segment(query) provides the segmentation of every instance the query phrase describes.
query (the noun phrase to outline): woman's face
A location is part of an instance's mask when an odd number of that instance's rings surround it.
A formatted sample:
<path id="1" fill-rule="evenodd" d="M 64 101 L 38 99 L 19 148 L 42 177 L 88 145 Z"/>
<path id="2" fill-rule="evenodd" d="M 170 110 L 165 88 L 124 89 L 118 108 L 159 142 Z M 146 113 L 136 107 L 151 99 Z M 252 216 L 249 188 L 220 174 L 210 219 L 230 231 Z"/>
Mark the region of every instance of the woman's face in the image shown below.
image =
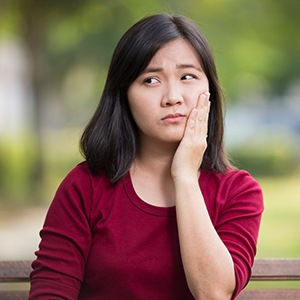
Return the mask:
<path id="1" fill-rule="evenodd" d="M 149 142 L 153 143 L 157 142 L 178 143 L 182 139 L 187 119 L 192 109 L 196 106 L 199 95 L 209 91 L 209 82 L 201 66 L 199 58 L 192 45 L 183 39 L 177 39 L 166 44 L 155 54 L 146 68 L 130 86 L 127 93 L 129 105 L 131 112 L 139 130 L 140 138 L 141 143 L 145 142 Z"/>

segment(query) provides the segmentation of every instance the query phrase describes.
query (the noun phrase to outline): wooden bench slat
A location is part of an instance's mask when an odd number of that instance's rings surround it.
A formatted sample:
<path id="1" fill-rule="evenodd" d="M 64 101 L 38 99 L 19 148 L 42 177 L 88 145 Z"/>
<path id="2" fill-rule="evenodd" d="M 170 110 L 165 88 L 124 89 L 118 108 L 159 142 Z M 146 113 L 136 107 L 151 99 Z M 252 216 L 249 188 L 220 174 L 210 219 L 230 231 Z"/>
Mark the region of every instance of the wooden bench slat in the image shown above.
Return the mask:
<path id="1" fill-rule="evenodd" d="M 251 281 L 279 281 L 294 281 L 292 280 L 300 281 L 300 262 L 300 258 L 274 258 L 270 259 L 256 259 L 253 267 Z M 31 261 L 0 261 L 0 282 L 4 287 L 6 283 L 16 284 L 19 282 L 29 282 L 29 277 L 31 270 Z M 300 300 L 300 282 L 299 283 L 299 289 L 280 289 L 276 288 L 264 289 L 245 289 L 237 298 L 237 300 L 244 300 L 249 299 L 253 300 L 266 299 L 284 299 L 296 299 Z M 28 298 L 28 290 L 20 291 L 0 291 L 0 300 L 24 300 Z M 24 289 L 28 289 L 26 286 Z"/>
<path id="2" fill-rule="evenodd" d="M 27 291 L 0 291 L 0 299 L 3 300 L 28 300 L 29 292 Z"/>
<path id="3" fill-rule="evenodd" d="M 282 259 L 276 258 L 269 259 L 256 259 L 253 267 L 251 280 L 256 280 L 263 281 L 273 280 L 277 281 L 278 280 L 284 281 L 285 280 L 300 280 L 300 258 L 286 258 Z"/>
<path id="4" fill-rule="evenodd" d="M 29 280 L 29 275 L 31 271 L 31 262 L 29 261 L 0 261 L 0 282 L 28 282 Z"/>
<path id="5" fill-rule="evenodd" d="M 235 299 L 240 300 L 244 300 L 249 299 L 253 300 L 266 299 L 300 299 L 300 289 L 279 289 L 281 290 L 275 289 L 271 289 L 273 290 L 246 290 L 242 291 L 240 295 Z"/>

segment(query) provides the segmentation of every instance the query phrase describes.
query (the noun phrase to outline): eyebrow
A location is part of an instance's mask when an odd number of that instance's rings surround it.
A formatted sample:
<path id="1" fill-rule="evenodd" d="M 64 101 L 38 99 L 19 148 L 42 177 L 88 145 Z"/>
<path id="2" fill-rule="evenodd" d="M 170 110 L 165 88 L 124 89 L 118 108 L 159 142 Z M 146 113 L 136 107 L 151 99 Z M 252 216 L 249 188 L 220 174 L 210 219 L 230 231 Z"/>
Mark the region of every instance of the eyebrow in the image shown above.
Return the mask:
<path id="1" fill-rule="evenodd" d="M 194 66 L 196 65 L 190 64 L 180 64 L 176 65 L 176 68 L 179 69 L 184 69 L 191 68 L 196 70 L 200 72 L 204 72 L 203 71 L 201 68 Z M 143 74 L 148 73 L 162 72 L 163 70 L 163 68 L 153 68 L 149 67 L 151 68 L 147 68 L 142 72 Z"/>
<path id="2" fill-rule="evenodd" d="M 184 69 L 189 68 L 195 69 L 200 72 L 203 72 L 202 68 L 196 67 L 195 65 L 191 64 L 178 64 L 180 65 L 176 65 L 176 68 L 180 69 Z"/>

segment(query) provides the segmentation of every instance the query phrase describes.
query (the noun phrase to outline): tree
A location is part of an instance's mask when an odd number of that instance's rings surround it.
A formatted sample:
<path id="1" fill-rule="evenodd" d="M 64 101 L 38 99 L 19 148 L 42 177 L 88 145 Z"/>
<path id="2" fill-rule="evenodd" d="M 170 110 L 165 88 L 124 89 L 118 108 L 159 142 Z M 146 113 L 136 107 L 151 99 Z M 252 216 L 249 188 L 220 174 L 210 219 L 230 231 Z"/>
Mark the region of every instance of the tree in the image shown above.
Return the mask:
<path id="1" fill-rule="evenodd" d="M 96 74 L 90 88 L 97 88 L 97 97 L 101 92 L 101 87 L 113 49 L 119 38 L 128 27 L 143 16 L 160 12 L 183 14 L 193 19 L 200 27 L 209 40 L 216 58 L 221 81 L 230 99 L 234 101 L 257 87 L 256 83 L 264 84 L 274 95 L 285 92 L 292 83 L 299 81 L 300 59 L 300 40 L 298 32 L 300 25 L 299 11 L 300 5 L 299 0 L 270 0 L 258 1 L 236 0 L 217 0 L 161 1 L 155 0 L 146 2 L 138 0 L 119 1 L 89 0 L 66 0 L 62 1 L 44 0 L 0 0 L 0 28 L 7 34 L 14 34 L 20 37 L 28 50 L 32 69 L 31 77 L 34 99 L 34 113 L 33 130 L 36 142 L 36 157 L 31 174 L 33 186 L 38 186 L 43 180 L 44 169 L 43 142 L 45 126 L 66 126 L 66 119 L 71 120 L 71 115 L 61 119 L 59 125 L 49 123 L 55 116 L 49 117 L 47 110 L 49 99 L 56 101 L 62 110 L 65 104 L 69 108 L 61 114 L 65 116 L 71 108 L 76 107 L 76 114 L 84 115 L 85 103 L 78 105 L 68 96 L 62 96 L 62 90 L 67 77 L 76 70 L 76 66 L 85 66 L 87 70 L 78 81 L 85 83 L 87 74 Z M 73 96 L 85 87 L 79 84 L 74 89 Z M 93 103 L 99 101 L 95 96 Z M 50 93 L 55 95 L 49 98 Z"/>

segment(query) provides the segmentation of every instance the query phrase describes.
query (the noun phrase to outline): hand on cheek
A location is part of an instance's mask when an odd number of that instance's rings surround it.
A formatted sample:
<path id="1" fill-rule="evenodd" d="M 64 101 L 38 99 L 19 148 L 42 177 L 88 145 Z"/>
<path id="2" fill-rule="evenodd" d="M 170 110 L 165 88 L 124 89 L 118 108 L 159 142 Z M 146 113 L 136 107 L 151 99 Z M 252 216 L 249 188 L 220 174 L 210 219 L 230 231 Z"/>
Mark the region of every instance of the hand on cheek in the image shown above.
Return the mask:
<path id="1" fill-rule="evenodd" d="M 200 95 L 198 101 L 196 109 L 198 110 L 198 117 L 196 120 L 196 125 L 198 121 L 199 122 L 198 133 L 201 138 L 204 137 L 205 139 L 207 138 L 208 128 L 208 122 L 210 106 L 210 102 L 209 100 L 210 96 L 209 92 L 207 92 L 205 93 Z"/>
<path id="2" fill-rule="evenodd" d="M 207 92 L 200 95 L 198 99 L 196 107 L 191 110 L 189 117 L 186 124 L 184 135 L 180 143 L 174 156 L 171 171 L 173 178 L 181 175 L 186 176 L 192 175 L 193 176 L 198 174 L 198 171 L 202 162 L 205 151 L 207 147 L 207 143 L 208 121 L 210 106 L 210 102 L 209 100 L 210 94 Z"/>

